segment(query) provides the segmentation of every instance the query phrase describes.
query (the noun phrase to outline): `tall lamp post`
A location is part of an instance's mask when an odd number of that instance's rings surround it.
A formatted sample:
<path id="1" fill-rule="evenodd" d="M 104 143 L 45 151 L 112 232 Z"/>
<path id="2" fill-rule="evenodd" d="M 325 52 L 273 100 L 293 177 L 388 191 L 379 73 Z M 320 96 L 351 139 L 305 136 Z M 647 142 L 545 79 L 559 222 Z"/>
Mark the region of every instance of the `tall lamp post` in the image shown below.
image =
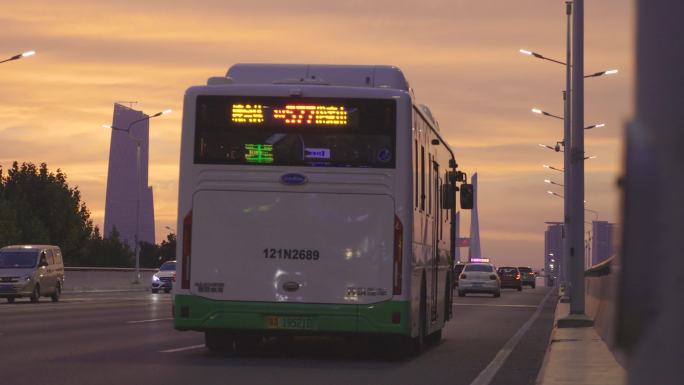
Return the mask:
<path id="1" fill-rule="evenodd" d="M 135 277 L 133 283 L 140 283 L 140 249 L 139 244 L 140 222 L 140 201 L 141 179 L 141 147 L 142 139 L 132 135 L 131 129 L 136 124 L 157 117 L 171 113 L 172 109 L 168 109 L 130 122 L 125 129 L 109 125 L 102 125 L 102 127 L 111 129 L 113 130 L 126 132 L 131 139 L 135 141 L 136 145 L 136 222 L 135 243 L 134 247 L 135 259 Z"/>
<path id="2" fill-rule="evenodd" d="M 576 24 L 577 20 L 572 18 L 573 8 L 573 1 L 566 1 L 565 6 L 567 22 L 566 27 L 566 58 L 565 62 L 547 57 L 539 53 L 523 49 L 518 50 L 520 53 L 540 59 L 559 64 L 564 66 L 566 70 L 566 80 L 565 91 L 563 91 L 564 109 L 564 131 L 563 143 L 567 150 L 571 148 L 571 118 L 572 110 L 571 95 L 573 75 L 572 66 L 567 64 L 572 62 L 572 32 L 577 39 Z M 571 159 L 571 151 L 564 151 L 564 168 L 569 171 L 564 175 L 564 188 L 565 192 L 564 205 L 564 236 L 563 241 L 564 261 L 572 252 L 570 245 L 570 240 L 572 236 L 572 230 L 570 225 L 571 219 L 571 196 L 570 192 L 572 187 L 571 170 L 572 166 Z M 607 70 L 585 75 L 584 77 L 595 77 L 617 73 L 617 70 Z M 574 71 L 575 76 L 583 77 L 583 69 L 581 67 L 579 71 Z M 583 5 L 580 0 L 580 16 L 583 10 Z"/>
<path id="3" fill-rule="evenodd" d="M 571 138 L 570 156 L 572 192 L 570 201 L 571 205 L 571 221 L 570 258 L 571 265 L 570 272 L 570 314 L 565 318 L 558 321 L 558 326 L 573 327 L 593 326 L 593 321 L 585 315 L 585 300 L 584 259 L 579 257 L 580 252 L 583 248 L 584 238 L 584 158 L 584 59 L 584 0 L 574 0 L 574 14 L 572 31 L 573 35 L 572 85 Z"/>
<path id="4" fill-rule="evenodd" d="M 2 60 L 0 60 L 0 63 L 3 63 L 11 61 L 18 60 L 22 58 L 27 57 L 34 55 L 35 55 L 36 52 L 32 50 L 33 51 L 29 51 L 19 54 L 15 55 L 9 58 Z"/>
<path id="5" fill-rule="evenodd" d="M 569 113 L 570 109 L 568 92 L 563 91 L 564 107 L 564 117 L 536 108 L 532 108 L 531 111 L 536 114 L 564 121 L 564 132 L 563 141 L 557 142 L 555 147 L 542 144 L 540 146 L 559 152 L 564 152 L 564 170 L 571 170 L 571 151 L 566 151 L 570 146 L 570 122 Z M 562 263 L 566 264 L 569 259 L 565 257 L 570 255 L 570 248 L 571 230 L 569 225 L 571 216 L 570 214 L 571 180 L 571 172 L 568 172 L 564 174 L 563 187 L 564 185 L 564 204 L 563 249 L 563 256 Z M 563 270 L 564 274 L 561 277 L 561 286 L 564 290 L 564 297 L 563 301 L 567 303 L 567 292 L 565 284 L 568 278 L 565 274 L 571 270 L 566 266 Z M 522 53 L 529 53 L 535 57 L 557 63 L 563 64 L 569 70 L 571 67 L 562 62 L 548 58 L 540 54 L 524 50 L 521 50 Z M 595 77 L 617 73 L 617 70 L 606 70 L 584 76 L 587 77 Z M 583 127 L 586 130 L 597 128 L 605 127 L 605 123 L 598 123 Z M 584 157 L 585 161 L 594 157 Z M 562 145 L 564 149 L 559 148 Z M 552 167 L 546 167 L 553 169 Z"/>

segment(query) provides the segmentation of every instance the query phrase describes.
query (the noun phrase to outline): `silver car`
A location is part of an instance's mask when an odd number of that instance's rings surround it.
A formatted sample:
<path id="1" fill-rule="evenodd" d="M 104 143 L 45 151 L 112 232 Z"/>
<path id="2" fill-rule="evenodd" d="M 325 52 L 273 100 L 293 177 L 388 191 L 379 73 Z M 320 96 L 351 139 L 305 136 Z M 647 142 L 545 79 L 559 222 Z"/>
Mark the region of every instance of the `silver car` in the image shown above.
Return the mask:
<path id="1" fill-rule="evenodd" d="M 152 276 L 151 289 L 151 293 L 157 293 L 162 289 L 165 293 L 169 293 L 172 289 L 175 281 L 176 275 L 176 260 L 172 261 L 168 261 L 164 262 L 156 273 Z"/>
<path id="2" fill-rule="evenodd" d="M 54 303 L 59 300 L 64 283 L 64 268 L 61 251 L 58 246 L 44 245 L 13 245 L 0 248 L 0 298 L 6 298 L 11 304 L 16 298 L 29 297 L 32 302 L 39 302 L 40 297 L 50 297 Z"/>
<path id="3" fill-rule="evenodd" d="M 469 293 L 490 293 L 495 297 L 500 297 L 501 293 L 501 281 L 494 266 L 488 263 L 468 263 L 464 268 L 459 278 L 458 295 L 462 297 Z"/>

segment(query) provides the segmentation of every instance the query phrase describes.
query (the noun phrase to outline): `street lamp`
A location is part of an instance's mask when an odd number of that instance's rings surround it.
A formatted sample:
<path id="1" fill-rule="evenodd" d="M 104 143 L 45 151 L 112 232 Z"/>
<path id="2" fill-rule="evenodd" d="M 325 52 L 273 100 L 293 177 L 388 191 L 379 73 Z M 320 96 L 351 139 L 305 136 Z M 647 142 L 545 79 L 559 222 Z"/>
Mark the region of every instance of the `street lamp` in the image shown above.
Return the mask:
<path id="1" fill-rule="evenodd" d="M 548 190 L 547 189 L 547 194 L 555 196 L 560 198 L 564 198 L 564 196 L 556 193 L 552 191 Z"/>
<path id="2" fill-rule="evenodd" d="M 543 144 L 537 144 L 541 147 L 546 148 L 552 150 L 556 152 L 563 152 L 565 151 L 561 149 L 561 145 L 565 146 L 563 145 L 565 144 L 561 141 L 558 142 L 557 141 L 555 146 L 551 146 Z"/>
<path id="3" fill-rule="evenodd" d="M 136 182 L 137 186 L 136 193 L 136 227 L 134 251 L 135 253 L 135 278 L 133 283 L 139 283 L 140 277 L 140 259 L 139 255 L 140 251 L 139 243 L 140 221 L 140 201 L 141 179 L 141 147 L 142 139 L 132 135 L 131 130 L 134 125 L 141 122 L 146 121 L 152 118 L 168 114 L 172 112 L 171 108 L 130 122 L 125 129 L 109 125 L 103 124 L 102 127 L 111 129 L 117 131 L 121 131 L 126 132 L 131 139 L 135 141 L 136 145 Z"/>
<path id="4" fill-rule="evenodd" d="M 27 57 L 34 55 L 35 55 L 36 52 L 32 50 L 31 51 L 27 51 L 23 53 L 15 55 L 7 59 L 3 60 L 0 61 L 0 63 L 5 63 L 5 62 L 17 60 L 22 58 Z"/>
<path id="5" fill-rule="evenodd" d="M 532 108 L 531 110 L 533 113 L 551 117 L 561 120 L 564 120 L 564 118 L 560 116 L 547 112 L 537 108 Z"/>
<path id="6" fill-rule="evenodd" d="M 613 70 L 608 70 L 602 71 L 587 75 L 584 76 L 584 78 L 597 77 L 606 75 L 610 75 L 618 73 L 618 70 L 616 69 L 611 69 Z"/>
<path id="7" fill-rule="evenodd" d="M 537 108 L 532 108 L 531 111 L 536 114 L 552 117 L 560 120 L 564 120 L 564 118 L 560 116 L 547 112 Z M 589 129 L 605 127 L 605 123 L 596 123 L 598 124 L 593 124 L 584 128 L 585 130 Z M 564 142 L 560 142 L 558 143 L 562 143 Z"/>
<path id="8" fill-rule="evenodd" d="M 562 186 L 560 187 L 564 186 L 564 185 L 548 179 L 545 179 L 544 182 L 550 184 L 560 186 Z"/>
<path id="9" fill-rule="evenodd" d="M 519 52 L 525 55 L 532 56 L 540 59 L 545 60 L 565 66 L 567 65 L 565 62 L 550 58 L 538 53 L 520 48 Z M 607 75 L 612 75 L 620 72 L 616 69 L 612 69 L 610 70 L 605 70 L 585 75 L 584 74 L 584 78 L 597 77 Z"/>
<path id="10" fill-rule="evenodd" d="M 523 49 L 520 49 L 519 52 L 526 55 L 535 57 L 540 59 L 545 60 L 559 64 L 564 65 L 565 67 L 566 63 L 561 61 L 546 57 L 541 54 L 531 51 Z"/>
<path id="11" fill-rule="evenodd" d="M 545 165 L 541 165 L 545 168 L 561 172 L 565 172 L 563 171 L 565 170 L 557 168 L 549 165 L 543 164 Z"/>

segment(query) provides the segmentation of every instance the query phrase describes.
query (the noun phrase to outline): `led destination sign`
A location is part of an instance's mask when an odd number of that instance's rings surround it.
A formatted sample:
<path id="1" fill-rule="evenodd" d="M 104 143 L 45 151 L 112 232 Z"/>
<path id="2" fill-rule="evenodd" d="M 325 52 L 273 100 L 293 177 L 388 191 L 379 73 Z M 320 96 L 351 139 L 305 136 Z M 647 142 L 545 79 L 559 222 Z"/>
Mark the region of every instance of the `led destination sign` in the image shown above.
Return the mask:
<path id="1" fill-rule="evenodd" d="M 303 104 L 290 104 L 269 106 L 261 104 L 237 103 L 233 103 L 231 109 L 231 122 L 241 124 L 256 124 L 269 123 L 304 126 L 346 126 L 348 122 L 348 110 L 345 106 L 339 105 Z"/>
<path id="2" fill-rule="evenodd" d="M 197 95 L 195 114 L 195 137 L 194 158 L 195 164 L 247 165 L 256 167 L 281 166 L 386 168 L 394 168 L 396 163 L 397 101 L 393 99 L 326 97 L 285 97 L 250 95 Z"/>
<path id="3" fill-rule="evenodd" d="M 237 123 L 263 123 L 264 119 L 263 110 L 263 106 L 259 104 L 233 104 L 231 114 L 232 118 L 232 122 Z"/>

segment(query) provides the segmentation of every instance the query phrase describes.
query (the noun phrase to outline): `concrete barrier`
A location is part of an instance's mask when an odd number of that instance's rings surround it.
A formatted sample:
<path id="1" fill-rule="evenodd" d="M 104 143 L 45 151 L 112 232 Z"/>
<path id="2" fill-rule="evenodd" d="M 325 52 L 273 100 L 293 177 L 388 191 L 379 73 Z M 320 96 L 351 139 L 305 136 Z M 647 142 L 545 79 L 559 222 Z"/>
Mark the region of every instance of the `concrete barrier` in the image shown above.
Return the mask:
<path id="1" fill-rule="evenodd" d="M 65 267 L 65 273 L 64 292 L 86 292 L 109 291 L 144 291 L 150 289 L 151 279 L 153 274 L 159 270 L 156 269 L 140 269 L 140 278 L 138 284 L 133 283 L 135 278 L 135 269 L 131 268 L 106 268 L 84 267 Z"/>
<path id="2" fill-rule="evenodd" d="M 617 295 L 617 274 L 613 271 L 614 259 L 611 258 L 601 263 L 596 265 L 585 271 L 585 312 L 587 316 L 594 320 L 594 326 L 597 332 L 608 345 L 612 346 L 614 341 L 614 337 Z"/>

